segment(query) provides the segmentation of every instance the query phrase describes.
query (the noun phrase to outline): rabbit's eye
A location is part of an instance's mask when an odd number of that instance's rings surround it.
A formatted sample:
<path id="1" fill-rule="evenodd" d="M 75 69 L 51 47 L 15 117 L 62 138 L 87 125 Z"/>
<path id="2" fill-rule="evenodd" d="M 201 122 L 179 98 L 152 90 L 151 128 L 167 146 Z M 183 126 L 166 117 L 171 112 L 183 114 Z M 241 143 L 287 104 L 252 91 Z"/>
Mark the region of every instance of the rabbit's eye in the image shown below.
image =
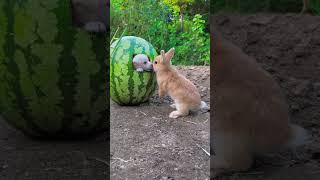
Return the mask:
<path id="1" fill-rule="evenodd" d="M 144 64 L 147 64 L 147 62 L 144 62 Z"/>
<path id="2" fill-rule="evenodd" d="M 153 62 L 156 64 L 157 64 L 157 61 Z"/>

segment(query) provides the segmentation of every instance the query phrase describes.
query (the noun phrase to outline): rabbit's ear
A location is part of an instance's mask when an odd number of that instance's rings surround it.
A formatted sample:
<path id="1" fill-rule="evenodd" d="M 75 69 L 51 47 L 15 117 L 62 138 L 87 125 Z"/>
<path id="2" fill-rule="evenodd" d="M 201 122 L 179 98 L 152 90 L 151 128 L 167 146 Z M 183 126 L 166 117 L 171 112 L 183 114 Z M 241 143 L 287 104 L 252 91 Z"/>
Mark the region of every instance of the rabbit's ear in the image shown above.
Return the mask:
<path id="1" fill-rule="evenodd" d="M 161 60 L 160 59 L 161 63 L 166 61 L 166 56 L 164 50 L 161 50 L 160 53 L 162 58 L 160 58 Z"/>
<path id="2" fill-rule="evenodd" d="M 169 62 L 172 58 L 174 55 L 174 53 L 175 49 L 173 48 L 171 48 L 165 55 L 166 62 L 167 60 Z"/>

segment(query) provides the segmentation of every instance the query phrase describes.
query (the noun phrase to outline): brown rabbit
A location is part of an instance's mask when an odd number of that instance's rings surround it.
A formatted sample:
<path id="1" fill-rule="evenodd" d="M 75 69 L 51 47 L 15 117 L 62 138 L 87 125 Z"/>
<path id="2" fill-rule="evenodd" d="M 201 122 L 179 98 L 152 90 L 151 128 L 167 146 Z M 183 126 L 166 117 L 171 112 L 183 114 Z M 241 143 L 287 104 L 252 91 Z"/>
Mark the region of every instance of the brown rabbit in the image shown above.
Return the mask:
<path id="1" fill-rule="evenodd" d="M 255 60 L 247 55 L 239 48 L 224 38 L 214 29 L 214 25 L 211 24 L 211 40 L 213 53 L 211 53 L 213 78 L 212 77 L 213 91 L 213 96 L 214 117 L 212 117 L 211 133 L 213 138 L 213 143 L 214 155 L 211 159 L 211 166 L 214 177 L 215 176 L 225 172 L 247 170 L 252 165 L 253 159 L 256 155 L 260 155 L 271 152 L 275 152 L 284 148 L 293 148 L 304 143 L 307 137 L 307 133 L 304 129 L 289 122 L 288 109 L 284 96 L 279 86 L 268 73 L 261 68 Z"/>
<path id="2" fill-rule="evenodd" d="M 156 74 L 158 86 L 159 86 L 159 95 L 161 99 L 167 92 L 175 102 L 171 106 L 172 108 L 176 108 L 176 111 L 171 112 L 169 116 L 171 118 L 177 118 L 183 116 L 187 116 L 190 110 L 204 109 L 208 109 L 206 103 L 200 100 L 200 95 L 197 89 L 193 83 L 180 74 L 179 75 L 178 71 L 171 66 L 170 62 L 174 54 L 174 48 L 172 48 L 166 53 L 161 49 L 161 55 L 156 57 L 153 63 L 153 68 Z"/>

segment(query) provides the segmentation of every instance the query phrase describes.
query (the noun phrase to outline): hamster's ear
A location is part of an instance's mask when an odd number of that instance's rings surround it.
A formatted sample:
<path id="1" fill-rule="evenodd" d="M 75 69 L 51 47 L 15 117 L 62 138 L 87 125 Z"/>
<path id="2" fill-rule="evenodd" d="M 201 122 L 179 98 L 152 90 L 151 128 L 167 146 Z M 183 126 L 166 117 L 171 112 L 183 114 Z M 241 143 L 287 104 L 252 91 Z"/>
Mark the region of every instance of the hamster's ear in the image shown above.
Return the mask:
<path id="1" fill-rule="evenodd" d="M 132 57 L 133 58 L 138 54 L 133 54 Z"/>
<path id="2" fill-rule="evenodd" d="M 164 50 L 161 50 L 160 53 L 162 58 L 160 58 L 161 63 L 165 62 L 166 60 L 166 58 Z"/>
<path id="3" fill-rule="evenodd" d="M 165 54 L 165 58 L 168 63 L 172 58 L 174 55 L 175 50 L 176 49 L 172 48 Z"/>
<path id="4" fill-rule="evenodd" d="M 151 58 L 147 55 L 148 61 L 151 62 Z"/>

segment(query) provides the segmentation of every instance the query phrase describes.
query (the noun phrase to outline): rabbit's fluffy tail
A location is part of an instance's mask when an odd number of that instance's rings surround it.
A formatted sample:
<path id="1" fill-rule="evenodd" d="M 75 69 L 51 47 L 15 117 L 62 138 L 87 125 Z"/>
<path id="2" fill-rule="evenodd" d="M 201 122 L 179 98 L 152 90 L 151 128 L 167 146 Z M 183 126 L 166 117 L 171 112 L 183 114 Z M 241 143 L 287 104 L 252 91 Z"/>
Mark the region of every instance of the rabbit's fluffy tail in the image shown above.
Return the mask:
<path id="1" fill-rule="evenodd" d="M 291 129 L 292 133 L 291 133 L 292 135 L 290 139 L 287 144 L 286 144 L 288 148 L 294 148 L 298 146 L 300 146 L 306 144 L 309 139 L 310 141 L 310 134 L 303 128 L 297 125 L 291 124 Z"/>
<path id="2" fill-rule="evenodd" d="M 201 101 L 201 103 L 200 107 L 201 111 L 209 111 L 210 109 L 207 104 L 203 101 Z"/>

